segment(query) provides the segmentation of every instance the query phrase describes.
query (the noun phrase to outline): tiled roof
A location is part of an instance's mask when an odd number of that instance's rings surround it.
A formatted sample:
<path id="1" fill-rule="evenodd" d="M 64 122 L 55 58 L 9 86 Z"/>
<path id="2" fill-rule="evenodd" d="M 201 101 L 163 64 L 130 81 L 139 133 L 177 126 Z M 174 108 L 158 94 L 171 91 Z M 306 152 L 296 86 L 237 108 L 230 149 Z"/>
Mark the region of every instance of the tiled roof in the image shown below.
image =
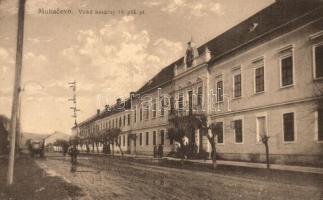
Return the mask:
<path id="1" fill-rule="evenodd" d="M 141 94 L 151 89 L 156 87 L 169 81 L 171 81 L 174 76 L 174 66 L 177 65 L 181 65 L 183 61 L 183 57 L 182 57 L 168 66 L 163 69 L 142 87 L 135 93 L 140 94 Z"/>
<path id="2" fill-rule="evenodd" d="M 278 0 L 273 4 L 272 4 L 244 21 L 225 32 L 198 48 L 199 53 L 202 53 L 207 46 L 211 52 L 213 60 L 217 59 L 229 52 L 239 47 L 252 41 L 264 39 L 261 37 L 266 35 L 266 34 L 284 27 L 282 26 L 286 24 L 292 22 L 299 23 L 296 25 L 301 25 L 307 23 L 303 18 L 297 21 L 297 19 L 320 7 L 322 8 L 323 1 L 317 0 Z M 315 14 L 320 14 L 322 17 L 322 12 L 318 12 Z"/>
<path id="3" fill-rule="evenodd" d="M 277 1 L 244 21 L 199 47 L 198 50 L 199 54 L 202 54 L 206 47 L 211 51 L 212 60 L 218 59 L 218 58 L 242 45 L 254 40 L 267 33 L 313 10 L 318 7 L 322 7 L 323 1 L 317 0 L 277 0 Z M 140 94 L 147 91 L 170 80 L 174 77 L 174 66 L 183 64 L 183 57 L 163 69 L 142 87 L 136 92 Z"/>

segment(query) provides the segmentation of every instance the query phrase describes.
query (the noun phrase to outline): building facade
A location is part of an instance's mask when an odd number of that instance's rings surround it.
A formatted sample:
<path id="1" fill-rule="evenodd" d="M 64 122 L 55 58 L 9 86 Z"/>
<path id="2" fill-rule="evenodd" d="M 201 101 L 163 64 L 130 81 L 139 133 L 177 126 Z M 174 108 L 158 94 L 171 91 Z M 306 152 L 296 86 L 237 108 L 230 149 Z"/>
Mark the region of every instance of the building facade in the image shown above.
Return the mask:
<path id="1" fill-rule="evenodd" d="M 174 141 L 170 140 L 167 131 L 174 126 L 174 119 L 183 119 L 187 116 L 194 116 L 198 121 L 202 115 L 207 117 L 207 124 L 215 124 L 217 128 L 217 153 L 221 159 L 238 160 L 261 162 L 265 161 L 265 148 L 262 141 L 267 136 L 271 163 L 323 164 L 323 102 L 323 15 L 322 2 L 317 0 L 309 1 L 279 0 L 254 15 L 213 39 L 197 48 L 189 41 L 185 56 L 166 67 L 137 91 L 130 96 L 130 105 L 125 110 L 108 114 L 101 113 L 80 124 L 80 135 L 93 131 L 111 128 L 115 126 L 122 128 L 120 143 L 125 152 L 136 154 L 152 154 L 155 145 L 162 145 L 166 154 L 175 150 Z M 211 152 L 210 145 L 205 134 L 197 128 L 187 133 L 189 143 L 196 145 L 198 152 L 202 151 Z"/>

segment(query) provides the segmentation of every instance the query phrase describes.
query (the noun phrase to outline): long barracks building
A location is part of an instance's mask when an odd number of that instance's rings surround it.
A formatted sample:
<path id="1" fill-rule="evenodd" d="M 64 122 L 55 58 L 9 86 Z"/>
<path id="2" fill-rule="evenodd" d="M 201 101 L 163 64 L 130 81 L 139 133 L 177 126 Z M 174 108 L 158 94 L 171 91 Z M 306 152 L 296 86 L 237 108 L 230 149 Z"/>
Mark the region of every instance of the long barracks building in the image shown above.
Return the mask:
<path id="1" fill-rule="evenodd" d="M 154 146 L 160 144 L 164 146 L 164 155 L 175 150 L 175 143 L 168 138 L 168 129 L 174 126 L 174 117 L 184 123 L 187 116 L 206 116 L 208 124 L 213 123 L 219 126 L 217 140 L 217 152 L 222 159 L 240 160 L 260 162 L 265 161 L 265 148 L 261 141 L 262 136 L 269 136 L 270 162 L 279 163 L 298 163 L 323 165 L 323 18 L 323 2 L 318 0 L 305 1 L 301 0 L 277 0 L 276 2 L 208 42 L 196 48 L 190 42 L 184 56 L 163 69 L 124 102 L 123 109 L 116 109 L 120 102 L 116 103 L 111 109 L 106 109 L 79 124 L 80 136 L 85 138 L 92 134 L 98 134 L 103 130 L 119 127 L 122 131 L 119 142 L 123 151 L 132 154 L 145 154 L 152 155 Z M 210 145 L 205 135 L 197 128 L 186 133 L 189 141 L 197 146 L 197 152 L 211 152 Z"/>

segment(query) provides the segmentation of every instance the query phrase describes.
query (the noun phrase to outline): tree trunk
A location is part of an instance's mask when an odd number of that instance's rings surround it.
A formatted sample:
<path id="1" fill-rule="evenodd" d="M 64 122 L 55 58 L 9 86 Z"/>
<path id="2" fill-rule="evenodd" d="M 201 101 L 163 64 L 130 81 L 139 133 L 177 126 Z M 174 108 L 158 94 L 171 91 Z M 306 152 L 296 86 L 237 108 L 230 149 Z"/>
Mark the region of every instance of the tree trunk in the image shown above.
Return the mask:
<path id="1" fill-rule="evenodd" d="M 207 136 L 208 139 L 211 145 L 211 150 L 212 148 L 211 152 L 211 156 L 213 168 L 214 169 L 218 168 L 217 167 L 217 162 L 216 151 L 216 147 L 215 136 L 211 137 Z"/>
<path id="2" fill-rule="evenodd" d="M 98 144 L 96 141 L 95 146 L 96 144 L 97 153 L 99 153 Z"/>
<path id="3" fill-rule="evenodd" d="M 123 158 L 124 154 L 119 143 L 118 142 L 117 140 L 116 143 L 117 147 L 118 146 L 120 151 L 122 155 Z"/>

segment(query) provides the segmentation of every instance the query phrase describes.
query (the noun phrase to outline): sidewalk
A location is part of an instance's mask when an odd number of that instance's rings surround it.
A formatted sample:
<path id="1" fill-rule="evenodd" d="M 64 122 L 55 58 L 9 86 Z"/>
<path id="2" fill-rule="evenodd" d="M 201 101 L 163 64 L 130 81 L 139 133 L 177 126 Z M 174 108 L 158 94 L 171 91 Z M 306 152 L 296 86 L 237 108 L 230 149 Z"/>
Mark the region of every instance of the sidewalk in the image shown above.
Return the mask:
<path id="1" fill-rule="evenodd" d="M 323 168 L 315 167 L 310 167 L 300 166 L 290 165 L 274 164 L 270 164 L 270 169 L 286 171 L 300 172 L 307 173 L 319 174 L 323 174 Z M 253 168 L 266 169 L 267 167 L 265 163 L 254 163 L 250 162 L 234 161 L 221 160 L 217 160 L 217 164 L 220 165 L 234 166 L 241 167 Z M 152 156 L 146 155 L 142 155 L 124 154 L 124 157 L 132 158 L 137 160 L 146 159 L 151 159 L 158 160 L 162 158 L 155 158 Z M 189 162 L 194 163 L 205 165 L 212 165 L 212 160 L 200 160 L 186 159 L 185 162 Z M 176 161 L 180 162 L 182 160 L 178 158 L 168 157 L 164 157 L 161 159 L 164 159 L 172 161 Z M 100 155 L 104 155 L 106 154 L 98 153 L 91 153 L 89 154 Z M 121 156 L 123 155 L 119 154 L 114 154 L 114 156 L 122 157 Z M 113 155 L 108 155 L 111 156 Z"/>

